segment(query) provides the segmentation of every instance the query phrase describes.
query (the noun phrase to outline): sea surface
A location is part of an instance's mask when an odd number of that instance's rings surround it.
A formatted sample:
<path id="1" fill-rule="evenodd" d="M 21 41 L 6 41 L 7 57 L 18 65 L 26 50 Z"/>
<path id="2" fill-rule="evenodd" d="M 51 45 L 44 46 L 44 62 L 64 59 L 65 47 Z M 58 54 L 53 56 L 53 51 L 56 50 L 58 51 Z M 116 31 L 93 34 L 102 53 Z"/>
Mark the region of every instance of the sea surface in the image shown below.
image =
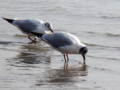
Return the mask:
<path id="1" fill-rule="evenodd" d="M 120 90 L 120 0 L 0 0 L 0 90 Z M 28 36 L 24 34 L 14 26 L 2 19 L 2 17 L 9 18 L 31 19 L 30 18 L 40 19 L 44 21 L 50 21 L 53 25 L 53 29 L 55 32 L 62 31 L 71 33 L 75 35 L 80 39 L 82 43 L 86 44 L 88 48 L 88 52 L 86 56 L 86 65 L 83 65 L 83 59 L 81 55 L 69 55 L 70 59 L 68 65 L 64 65 L 63 55 L 59 52 L 50 48 L 51 47 L 44 42 L 40 41 L 36 43 L 32 43 L 27 37 Z"/>

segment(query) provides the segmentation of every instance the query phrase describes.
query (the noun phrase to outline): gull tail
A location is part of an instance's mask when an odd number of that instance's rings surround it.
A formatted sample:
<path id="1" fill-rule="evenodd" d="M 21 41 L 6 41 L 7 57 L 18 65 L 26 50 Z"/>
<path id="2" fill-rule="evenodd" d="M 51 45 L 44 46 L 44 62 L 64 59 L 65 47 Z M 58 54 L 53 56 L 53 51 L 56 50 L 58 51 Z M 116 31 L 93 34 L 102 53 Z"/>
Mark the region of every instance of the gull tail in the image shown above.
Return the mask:
<path id="1" fill-rule="evenodd" d="M 3 18 L 3 19 L 12 24 L 13 24 L 14 19 L 13 21 L 13 19 Z"/>

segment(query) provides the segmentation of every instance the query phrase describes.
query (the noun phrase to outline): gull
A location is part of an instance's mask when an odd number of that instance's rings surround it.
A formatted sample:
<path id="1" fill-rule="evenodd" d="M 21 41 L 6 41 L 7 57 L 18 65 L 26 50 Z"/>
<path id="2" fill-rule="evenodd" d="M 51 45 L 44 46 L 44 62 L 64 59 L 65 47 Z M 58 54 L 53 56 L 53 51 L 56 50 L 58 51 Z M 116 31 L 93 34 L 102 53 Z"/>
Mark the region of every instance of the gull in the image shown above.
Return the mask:
<path id="1" fill-rule="evenodd" d="M 81 54 L 83 57 L 83 62 L 85 65 L 85 56 L 88 50 L 86 45 L 82 43 L 81 42 L 79 39 L 79 38 L 72 34 L 65 32 L 61 32 L 46 34 L 42 35 L 44 34 L 40 34 L 32 32 L 33 34 L 37 36 L 37 37 L 41 39 L 50 45 L 50 46 L 63 54 L 65 62 L 65 64 L 67 59 L 67 64 L 69 60 L 68 55 L 69 54 Z"/>
<path id="2" fill-rule="evenodd" d="M 34 35 L 30 32 L 40 33 L 41 34 L 45 34 L 49 32 L 49 29 L 53 34 L 52 25 L 51 23 L 47 21 L 45 22 L 41 20 L 37 19 L 28 19 L 24 20 L 14 19 L 2 18 L 7 21 L 18 28 L 18 30 L 19 28 L 21 32 L 25 34 L 27 34 L 29 39 L 34 42 L 35 40 L 36 42 L 36 38 L 35 37 L 33 41 L 30 37 L 32 35 Z"/>

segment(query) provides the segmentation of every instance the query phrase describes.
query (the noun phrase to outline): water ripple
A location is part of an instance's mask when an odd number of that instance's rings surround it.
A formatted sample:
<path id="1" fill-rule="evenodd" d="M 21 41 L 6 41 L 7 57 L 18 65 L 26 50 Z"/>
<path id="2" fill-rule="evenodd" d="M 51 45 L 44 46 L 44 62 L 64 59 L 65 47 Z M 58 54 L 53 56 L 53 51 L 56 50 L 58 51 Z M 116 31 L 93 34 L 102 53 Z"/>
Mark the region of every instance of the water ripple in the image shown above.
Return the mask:
<path id="1" fill-rule="evenodd" d="M 91 47 L 97 46 L 98 47 L 102 47 L 107 48 L 105 47 L 110 48 L 115 48 L 120 49 L 120 47 L 114 47 L 110 46 L 100 45 L 96 44 L 84 43 L 85 44 L 88 46 L 93 46 Z"/>
<path id="2" fill-rule="evenodd" d="M 89 57 L 102 59 L 113 60 L 120 60 L 120 59 L 116 58 L 112 58 L 104 57 L 99 57 L 95 56 L 87 55 Z"/>

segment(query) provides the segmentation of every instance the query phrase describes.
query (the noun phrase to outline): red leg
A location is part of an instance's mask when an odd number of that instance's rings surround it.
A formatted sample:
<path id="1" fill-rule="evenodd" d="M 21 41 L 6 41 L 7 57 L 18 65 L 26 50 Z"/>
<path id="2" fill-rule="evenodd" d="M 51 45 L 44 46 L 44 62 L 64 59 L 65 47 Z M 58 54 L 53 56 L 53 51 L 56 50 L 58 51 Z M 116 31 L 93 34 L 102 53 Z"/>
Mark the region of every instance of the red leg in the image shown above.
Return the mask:
<path id="1" fill-rule="evenodd" d="M 67 58 L 67 62 L 68 64 L 69 60 L 68 54 L 66 54 Z"/>
<path id="2" fill-rule="evenodd" d="M 34 36 L 34 41 L 36 41 L 36 38 Z"/>
<path id="3" fill-rule="evenodd" d="M 66 59 L 65 54 L 63 54 L 65 62 L 66 64 Z"/>
<path id="4" fill-rule="evenodd" d="M 31 39 L 29 35 L 28 38 L 33 42 L 35 41 Z"/>

